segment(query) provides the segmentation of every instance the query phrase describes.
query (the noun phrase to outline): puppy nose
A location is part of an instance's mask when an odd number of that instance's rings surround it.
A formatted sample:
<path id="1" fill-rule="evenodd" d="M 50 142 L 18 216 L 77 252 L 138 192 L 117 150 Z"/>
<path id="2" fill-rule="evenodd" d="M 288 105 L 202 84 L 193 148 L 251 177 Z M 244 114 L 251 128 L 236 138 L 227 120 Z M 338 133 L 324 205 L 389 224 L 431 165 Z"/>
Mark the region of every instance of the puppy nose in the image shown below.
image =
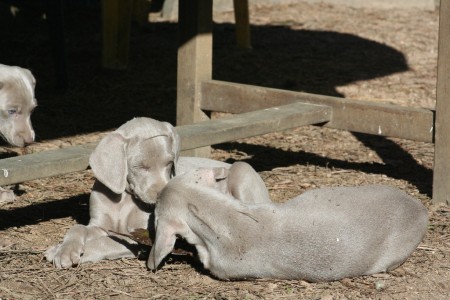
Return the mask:
<path id="1" fill-rule="evenodd" d="M 34 142 L 34 134 L 30 136 L 30 135 L 25 136 L 24 139 L 24 143 L 26 144 L 30 144 Z"/>
<path id="2" fill-rule="evenodd" d="M 20 136 L 19 143 L 22 147 L 26 145 L 31 144 L 34 142 L 34 136 L 26 135 L 28 134 L 24 134 Z"/>
<path id="3" fill-rule="evenodd" d="M 35 136 L 34 131 L 29 131 L 31 132 L 25 131 L 19 131 L 21 132 L 17 132 L 14 139 L 13 138 L 13 143 L 17 146 L 22 147 L 28 144 L 30 144 L 34 142 Z"/>
<path id="4" fill-rule="evenodd" d="M 23 137 L 18 135 L 18 136 L 13 137 L 11 140 L 8 140 L 9 143 L 14 146 L 19 147 L 24 147 L 26 143 L 24 138 Z"/>

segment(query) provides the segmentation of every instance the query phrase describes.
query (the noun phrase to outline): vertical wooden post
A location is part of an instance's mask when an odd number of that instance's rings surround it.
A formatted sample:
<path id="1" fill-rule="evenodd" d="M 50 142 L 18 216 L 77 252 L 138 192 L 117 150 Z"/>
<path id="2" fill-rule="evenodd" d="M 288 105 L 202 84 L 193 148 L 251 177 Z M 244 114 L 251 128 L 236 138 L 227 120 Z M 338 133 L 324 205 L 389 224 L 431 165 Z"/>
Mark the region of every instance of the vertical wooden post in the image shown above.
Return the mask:
<path id="1" fill-rule="evenodd" d="M 132 20 L 137 22 L 139 25 L 143 26 L 149 23 L 149 15 L 151 2 L 148 0 L 132 0 Z"/>
<path id="2" fill-rule="evenodd" d="M 234 8 L 235 21 L 236 41 L 239 48 L 246 49 L 251 49 L 250 25 L 249 17 L 249 13 L 248 0 L 233 0 Z"/>
<path id="3" fill-rule="evenodd" d="M 450 204 L 450 1 L 441 1 L 440 6 L 439 31 L 438 60 L 437 94 L 436 107 L 435 136 L 435 148 L 433 182 L 433 203 L 443 203 Z"/>
<path id="4" fill-rule="evenodd" d="M 177 77 L 177 126 L 195 123 L 201 121 L 210 119 L 200 108 L 201 88 L 200 90 L 201 81 L 212 79 L 212 0 L 179 0 L 179 22 L 178 20 L 179 32 L 178 64 Z M 204 147 L 183 152 L 183 155 L 187 155 L 207 157 L 210 155 L 210 147 Z"/>
<path id="5" fill-rule="evenodd" d="M 102 62 L 103 67 L 113 69 L 126 69 L 128 64 L 129 52 L 129 40 L 131 24 L 131 18 L 133 2 L 129 0 L 102 0 L 102 39 L 103 43 Z"/>
<path id="6" fill-rule="evenodd" d="M 62 0 L 45 0 L 45 7 L 50 38 L 52 49 L 53 59 L 55 66 L 56 83 L 57 87 L 64 90 L 68 88 L 69 83 L 67 67 L 67 58 L 65 41 L 64 20 L 64 15 L 63 4 Z"/>

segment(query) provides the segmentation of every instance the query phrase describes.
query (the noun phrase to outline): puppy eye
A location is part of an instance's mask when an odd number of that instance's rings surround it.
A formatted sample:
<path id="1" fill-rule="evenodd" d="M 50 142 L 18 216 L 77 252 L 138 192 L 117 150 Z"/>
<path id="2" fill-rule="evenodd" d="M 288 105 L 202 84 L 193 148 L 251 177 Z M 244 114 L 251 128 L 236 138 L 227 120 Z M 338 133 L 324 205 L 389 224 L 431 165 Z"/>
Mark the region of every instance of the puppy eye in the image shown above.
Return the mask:
<path id="1" fill-rule="evenodd" d="M 17 114 L 17 109 L 8 109 L 7 111 L 8 115 L 13 115 Z"/>
<path id="2" fill-rule="evenodd" d="M 135 164 L 137 165 L 132 165 L 129 167 L 133 170 L 138 171 L 136 172 L 141 171 L 147 171 L 150 169 L 146 166 L 141 164 Z"/>

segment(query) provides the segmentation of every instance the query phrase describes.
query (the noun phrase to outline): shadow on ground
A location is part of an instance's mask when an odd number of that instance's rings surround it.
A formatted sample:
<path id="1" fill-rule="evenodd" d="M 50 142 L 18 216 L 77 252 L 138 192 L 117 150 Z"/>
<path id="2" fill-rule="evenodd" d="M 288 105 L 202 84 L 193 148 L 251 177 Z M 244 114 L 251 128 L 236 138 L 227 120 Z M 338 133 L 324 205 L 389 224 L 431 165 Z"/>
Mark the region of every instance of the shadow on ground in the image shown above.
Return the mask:
<path id="1" fill-rule="evenodd" d="M 18 18 L 5 18 L 5 5 L 0 20 L 2 44 L 0 50 L 0 63 L 18 65 L 32 69 L 37 79 L 37 97 L 39 106 L 32 118 L 39 139 L 50 139 L 116 128 L 134 116 L 147 116 L 175 123 L 177 27 L 176 23 L 152 23 L 145 27 L 134 26 L 131 35 L 129 68 L 125 71 L 109 71 L 101 68 L 101 47 L 100 12 L 97 5 L 81 6 L 69 1 L 65 11 L 65 19 L 68 69 L 70 84 L 69 90 L 62 92 L 55 89 L 54 68 L 46 23 L 36 17 Z M 359 80 L 365 80 L 408 70 L 407 63 L 402 53 L 388 46 L 350 34 L 325 31 L 293 30 L 286 26 L 251 26 L 253 51 L 241 51 L 235 47 L 234 24 L 214 24 L 214 79 L 335 96 L 340 96 L 335 87 Z"/>
<path id="2" fill-rule="evenodd" d="M 420 192 L 430 197 L 432 192 L 432 170 L 417 163 L 413 156 L 396 143 L 383 137 L 376 136 L 358 133 L 353 133 L 357 139 L 361 141 L 365 146 L 372 149 L 377 152 L 378 156 L 383 159 L 384 164 L 369 162 L 353 162 L 345 160 L 345 156 L 341 159 L 334 159 L 302 151 L 294 152 L 281 149 L 258 145 L 242 143 L 224 143 L 213 147 L 227 151 L 239 151 L 247 154 L 250 158 L 244 160 L 255 168 L 258 172 L 271 170 L 280 167 L 285 167 L 297 164 L 304 165 L 313 165 L 323 167 L 357 171 L 374 174 L 384 174 L 392 178 L 405 180 L 417 187 Z M 233 160 L 229 160 L 228 163 L 233 163 Z M 273 158 L 277 159 L 267 159 L 267 157 Z"/>
<path id="3" fill-rule="evenodd" d="M 0 230 L 3 230 L 14 227 L 19 227 L 36 224 L 50 220 L 64 218 L 70 216 L 79 223 L 83 224 L 87 224 L 89 220 L 89 210 L 88 205 L 89 195 L 84 194 L 65 199 L 53 200 L 33 204 L 23 207 L 18 207 L 8 210 L 4 210 L 0 209 Z"/>

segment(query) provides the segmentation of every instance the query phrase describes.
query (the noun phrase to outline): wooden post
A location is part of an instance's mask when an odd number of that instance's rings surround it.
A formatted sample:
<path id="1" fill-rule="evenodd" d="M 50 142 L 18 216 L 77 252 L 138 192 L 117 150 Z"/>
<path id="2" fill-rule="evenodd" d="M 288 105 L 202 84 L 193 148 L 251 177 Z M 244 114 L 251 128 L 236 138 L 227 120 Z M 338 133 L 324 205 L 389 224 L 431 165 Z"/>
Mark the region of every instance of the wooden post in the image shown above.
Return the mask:
<path id="1" fill-rule="evenodd" d="M 132 0 L 132 17 L 133 21 L 136 21 L 139 25 L 143 26 L 149 23 L 149 19 L 150 5 L 150 1 L 148 0 Z"/>
<path id="2" fill-rule="evenodd" d="M 179 38 L 178 59 L 177 82 L 177 126 L 195 123 L 201 121 L 210 119 L 200 108 L 201 86 L 201 82 L 212 78 L 212 0 L 179 0 Z M 203 147 L 205 148 L 196 149 L 183 152 L 183 155 L 199 156 L 206 157 L 210 155 L 210 147 Z"/>
<path id="3" fill-rule="evenodd" d="M 102 0 L 102 38 L 103 42 L 102 63 L 103 67 L 111 69 L 126 69 L 128 65 L 129 51 L 129 39 L 130 33 L 133 2 L 129 0 Z"/>
<path id="4" fill-rule="evenodd" d="M 249 15 L 248 0 L 233 0 L 234 7 L 236 38 L 237 44 L 239 48 L 246 49 L 251 49 L 250 26 Z"/>
<path id="5" fill-rule="evenodd" d="M 64 13 L 62 0 L 45 0 L 45 7 L 50 38 L 50 40 L 52 47 L 53 59 L 55 66 L 56 84 L 58 89 L 66 90 L 69 85 L 68 73 L 67 68 L 67 57 L 65 40 L 64 19 Z"/>
<path id="6" fill-rule="evenodd" d="M 435 134 L 435 151 L 434 162 L 433 185 L 433 203 L 443 203 L 450 204 L 450 1 L 441 1 L 440 6 L 439 31 L 438 62 L 437 92 L 436 111 Z"/>

